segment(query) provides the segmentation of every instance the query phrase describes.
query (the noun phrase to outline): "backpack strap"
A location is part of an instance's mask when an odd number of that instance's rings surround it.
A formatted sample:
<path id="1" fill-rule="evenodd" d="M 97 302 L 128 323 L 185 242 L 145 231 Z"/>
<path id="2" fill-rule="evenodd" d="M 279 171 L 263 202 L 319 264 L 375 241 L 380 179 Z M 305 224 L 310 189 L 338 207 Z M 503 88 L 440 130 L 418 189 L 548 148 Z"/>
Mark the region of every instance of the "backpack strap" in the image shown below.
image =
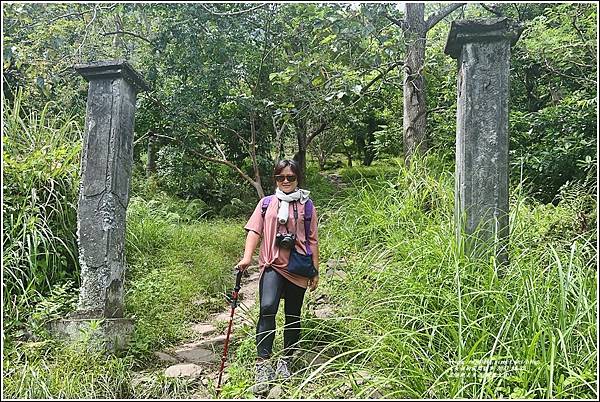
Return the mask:
<path id="1" fill-rule="evenodd" d="M 312 255 L 312 252 L 308 240 L 310 236 L 310 229 L 314 205 L 310 198 L 306 203 L 305 208 L 304 223 L 306 240 L 305 238 L 305 244 L 307 252 L 307 255 Z M 261 214 L 264 219 L 267 209 L 274 195 L 263 197 L 261 206 L 262 210 Z"/>
<path id="2" fill-rule="evenodd" d="M 262 212 L 261 214 L 263 218 L 264 218 L 267 209 L 270 203 L 273 196 L 274 195 L 269 195 L 271 196 L 267 196 L 262 199 Z"/>
<path id="3" fill-rule="evenodd" d="M 305 209 L 304 219 L 305 235 L 305 242 L 307 253 L 307 255 L 312 255 L 312 252 L 309 245 L 310 228 L 311 224 L 313 209 L 313 204 L 311 199 L 310 199 L 306 202 Z"/>

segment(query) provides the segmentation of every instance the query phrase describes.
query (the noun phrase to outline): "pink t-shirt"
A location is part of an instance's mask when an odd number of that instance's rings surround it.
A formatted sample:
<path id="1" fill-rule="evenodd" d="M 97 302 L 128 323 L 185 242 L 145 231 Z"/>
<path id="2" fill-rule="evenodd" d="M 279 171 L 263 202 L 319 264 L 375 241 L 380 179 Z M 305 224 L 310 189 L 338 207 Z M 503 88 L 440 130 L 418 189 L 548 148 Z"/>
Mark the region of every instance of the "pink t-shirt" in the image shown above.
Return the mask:
<path id="1" fill-rule="evenodd" d="M 277 232 L 286 233 L 286 226 L 278 224 L 277 219 L 277 215 L 280 201 L 276 196 L 272 196 L 271 201 L 268 206 L 264 218 L 262 215 L 262 200 L 259 201 L 252 215 L 244 228 L 247 230 L 251 230 L 262 236 L 259 252 L 259 264 L 261 276 L 265 266 L 270 266 L 279 273 L 291 282 L 306 289 L 308 285 L 308 278 L 288 272 L 287 267 L 291 250 L 278 247 L 275 242 Z M 296 250 L 305 255 L 307 254 L 305 243 L 306 237 L 304 223 L 305 204 L 296 202 L 298 211 L 298 219 L 297 226 L 294 218 L 293 205 L 295 203 L 290 202 L 289 209 L 289 216 L 287 224 L 287 232 L 296 234 Z M 313 205 L 312 219 L 310 225 L 310 236 L 308 241 L 312 254 L 318 247 L 318 226 L 316 210 Z"/>

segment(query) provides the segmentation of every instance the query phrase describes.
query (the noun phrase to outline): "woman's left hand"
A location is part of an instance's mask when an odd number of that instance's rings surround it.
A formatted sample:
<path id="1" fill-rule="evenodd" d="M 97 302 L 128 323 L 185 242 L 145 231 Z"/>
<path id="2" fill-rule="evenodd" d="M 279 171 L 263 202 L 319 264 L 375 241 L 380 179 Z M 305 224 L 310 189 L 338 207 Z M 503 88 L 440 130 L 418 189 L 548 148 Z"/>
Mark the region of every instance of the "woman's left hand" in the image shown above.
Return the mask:
<path id="1" fill-rule="evenodd" d="M 314 291 L 317 288 L 319 280 L 319 276 L 317 273 L 317 275 L 313 277 L 308 280 L 308 286 L 310 290 L 310 291 Z"/>

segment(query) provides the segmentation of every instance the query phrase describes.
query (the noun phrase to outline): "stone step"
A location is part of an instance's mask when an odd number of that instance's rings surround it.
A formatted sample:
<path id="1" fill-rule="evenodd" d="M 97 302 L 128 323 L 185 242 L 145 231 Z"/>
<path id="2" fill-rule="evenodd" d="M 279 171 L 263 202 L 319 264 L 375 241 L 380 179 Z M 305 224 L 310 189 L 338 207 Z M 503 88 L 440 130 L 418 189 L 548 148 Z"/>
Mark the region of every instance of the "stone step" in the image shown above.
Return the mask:
<path id="1" fill-rule="evenodd" d="M 332 307 L 328 305 L 324 304 L 317 309 L 315 309 L 314 313 L 315 317 L 322 319 L 331 318 L 332 318 L 335 314 Z"/>
<path id="2" fill-rule="evenodd" d="M 193 324 L 192 329 L 193 331 L 201 336 L 207 336 L 212 334 L 216 332 L 217 330 L 218 329 L 214 326 L 210 324 L 202 323 L 198 323 L 194 325 Z"/>
<path id="3" fill-rule="evenodd" d="M 211 350 L 206 349 L 198 347 L 186 349 L 180 349 L 175 352 L 175 356 L 182 361 L 190 363 L 198 364 L 215 363 L 220 360 L 219 356 Z"/>
<path id="4" fill-rule="evenodd" d="M 161 362 L 172 363 L 179 363 L 180 361 L 175 357 L 169 354 L 162 352 L 154 352 L 154 354 Z"/>
<path id="5" fill-rule="evenodd" d="M 200 341 L 196 344 L 196 347 L 204 348 L 208 347 L 212 347 L 224 344 L 226 337 L 225 333 L 211 338 Z"/>
<path id="6" fill-rule="evenodd" d="M 212 318 L 216 321 L 224 321 L 228 322 L 230 319 L 230 311 L 226 311 L 220 313 Z"/>
<path id="7" fill-rule="evenodd" d="M 192 363 L 181 363 L 169 367 L 165 369 L 165 376 L 173 378 L 176 377 L 184 377 L 197 378 L 201 376 L 203 370 L 202 367 Z"/>

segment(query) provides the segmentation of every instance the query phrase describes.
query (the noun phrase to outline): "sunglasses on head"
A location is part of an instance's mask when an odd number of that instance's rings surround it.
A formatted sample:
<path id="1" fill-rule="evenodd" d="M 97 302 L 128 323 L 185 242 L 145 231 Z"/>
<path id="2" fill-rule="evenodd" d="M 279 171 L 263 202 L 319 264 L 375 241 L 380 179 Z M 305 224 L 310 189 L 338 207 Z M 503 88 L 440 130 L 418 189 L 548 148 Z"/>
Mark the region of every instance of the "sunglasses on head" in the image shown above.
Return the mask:
<path id="1" fill-rule="evenodd" d="M 289 182 L 295 182 L 296 180 L 296 176 L 294 175 L 276 175 L 275 178 L 277 182 L 283 182 L 286 178 L 288 181 Z"/>

